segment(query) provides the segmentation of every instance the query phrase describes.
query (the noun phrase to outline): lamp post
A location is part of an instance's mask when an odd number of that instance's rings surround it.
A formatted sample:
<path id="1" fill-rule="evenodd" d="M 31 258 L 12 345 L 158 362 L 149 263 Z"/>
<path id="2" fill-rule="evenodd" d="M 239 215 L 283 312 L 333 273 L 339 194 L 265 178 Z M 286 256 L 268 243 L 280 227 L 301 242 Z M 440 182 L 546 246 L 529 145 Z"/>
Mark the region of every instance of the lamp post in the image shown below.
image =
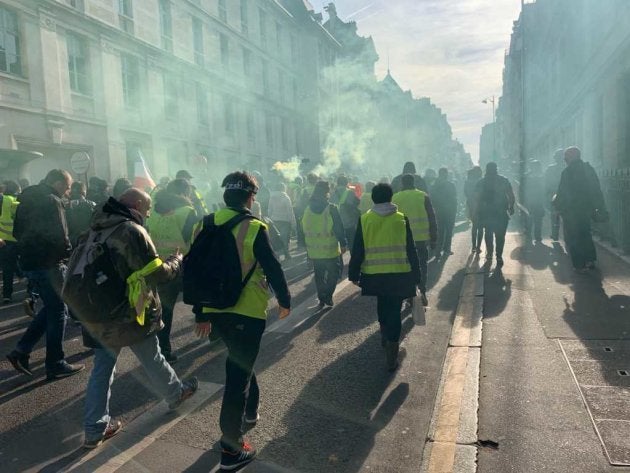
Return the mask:
<path id="1" fill-rule="evenodd" d="M 492 105 L 492 126 L 493 124 L 492 131 L 493 139 L 492 160 L 496 162 L 496 132 L 495 107 L 495 97 L 494 94 L 491 98 L 487 98 L 481 101 L 483 104 L 487 104 L 490 102 Z"/>

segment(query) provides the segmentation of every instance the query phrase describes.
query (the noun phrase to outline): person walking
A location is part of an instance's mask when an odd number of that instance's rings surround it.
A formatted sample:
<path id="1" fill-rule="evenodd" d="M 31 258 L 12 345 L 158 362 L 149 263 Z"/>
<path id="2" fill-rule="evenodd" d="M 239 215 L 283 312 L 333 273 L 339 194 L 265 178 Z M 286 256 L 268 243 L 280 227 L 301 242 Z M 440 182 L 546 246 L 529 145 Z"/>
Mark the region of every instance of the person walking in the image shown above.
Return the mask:
<path id="1" fill-rule="evenodd" d="M 19 193 L 19 186 L 11 180 L 4 183 L 5 190 L 0 196 L 0 264 L 2 268 L 3 294 L 3 303 L 7 304 L 12 302 L 14 277 L 18 270 L 18 249 L 16 239 L 13 235 L 14 223 L 17 210 L 19 203 L 16 197 Z"/>
<path id="2" fill-rule="evenodd" d="M 378 184 L 372 189 L 373 208 L 361 217 L 355 238 L 349 266 L 349 281 L 362 288 L 362 296 L 377 296 L 377 311 L 382 344 L 385 350 L 388 371 L 393 372 L 399 366 L 398 358 L 401 333 L 401 308 L 403 300 L 416 295 L 416 287 L 421 281 L 420 269 L 412 231 L 408 220 L 392 202 L 393 192 L 389 184 Z"/>
<path id="3" fill-rule="evenodd" d="M 221 440 L 221 469 L 234 470 L 251 462 L 256 456 L 256 449 L 243 438 L 243 423 L 254 426 L 259 419 L 259 389 L 254 368 L 266 322 L 269 292 L 267 282 L 271 285 L 279 304 L 279 318 L 284 320 L 290 313 L 291 298 L 282 268 L 270 245 L 265 223 L 250 216 L 236 225 L 233 229 L 244 278 L 254 268 L 235 306 L 223 309 L 208 307 L 196 307 L 196 333 L 201 337 L 208 337 L 211 328 L 217 331 L 227 346 L 226 379 L 220 416 Z M 214 225 L 221 226 L 242 214 L 248 215 L 258 189 L 257 181 L 250 175 L 242 172 L 235 172 L 226 176 L 222 184 L 226 208 L 204 219 L 204 227 L 208 218 L 213 218 Z"/>
<path id="4" fill-rule="evenodd" d="M 359 208 L 360 200 L 349 186 L 349 181 L 347 177 L 343 176 L 338 176 L 337 183 L 334 194 L 331 198 L 331 202 L 338 205 L 339 211 L 343 225 L 347 240 L 350 248 L 356 231 L 356 227 L 361 214 Z"/>
<path id="5" fill-rule="evenodd" d="M 421 294 L 421 299 L 424 306 L 428 306 L 427 291 L 428 251 L 428 246 L 435 250 L 438 232 L 438 228 L 434 211 L 430 198 L 428 194 L 415 188 L 415 183 L 413 175 L 405 174 L 401 181 L 403 190 L 393 195 L 392 203 L 396 205 L 399 211 L 405 215 L 409 221 L 418 256 L 421 277 L 419 287 Z"/>
<path id="6" fill-rule="evenodd" d="M 320 181 L 316 184 L 302 220 L 302 224 L 308 257 L 313 263 L 315 281 L 320 309 L 326 306 L 333 307 L 333 297 L 342 269 L 342 261 L 340 257 L 347 249 L 346 233 L 337 206 L 329 202 L 330 186 L 327 181 Z"/>
<path id="7" fill-rule="evenodd" d="M 503 266 L 503 251 L 505 243 L 505 237 L 510 216 L 514 214 L 515 198 L 512 187 L 508 179 L 498 174 L 497 163 L 489 162 L 486 166 L 485 176 L 478 182 L 476 192 L 476 206 L 481 224 L 484 228 L 486 249 L 486 259 L 488 263 L 492 260 L 496 242 L 496 259 L 498 268 Z"/>
<path id="8" fill-rule="evenodd" d="M 365 214 L 369 210 L 373 207 L 373 202 L 371 196 L 371 192 L 376 184 L 374 181 L 368 181 L 365 185 L 365 190 L 362 194 L 360 199 L 359 208 L 361 215 Z"/>
<path id="9" fill-rule="evenodd" d="M 554 154 L 553 159 L 553 163 L 546 168 L 544 177 L 545 183 L 546 205 L 549 209 L 551 222 L 551 239 L 558 242 L 561 223 L 560 213 L 554 208 L 552 202 L 557 191 L 562 173 L 565 167 L 564 158 L 564 149 L 558 149 Z"/>
<path id="10" fill-rule="evenodd" d="M 475 166 L 468 171 L 466 180 L 464 184 L 464 192 L 466 200 L 467 215 L 471 222 L 472 251 L 475 253 L 481 253 L 481 245 L 483 238 L 483 227 L 480 223 L 479 218 L 478 211 L 476 207 L 476 201 L 475 194 L 477 184 L 484 174 L 480 166 Z"/>
<path id="11" fill-rule="evenodd" d="M 89 229 L 91 220 L 97 204 L 91 201 L 86 198 L 86 189 L 85 184 L 79 181 L 76 181 L 72 183 L 68 204 L 66 208 L 66 216 L 70 241 L 73 247 L 75 247 L 81 234 Z"/>
<path id="12" fill-rule="evenodd" d="M 182 252 L 187 252 L 192 239 L 193 228 L 199 219 L 191 200 L 192 188 L 186 179 L 178 178 L 169 182 L 165 190 L 158 192 L 155 197 L 154 211 L 146 221 L 146 226 L 160 256 L 165 256 Z M 173 352 L 170 339 L 174 310 L 178 295 L 182 290 L 182 282 L 181 277 L 176 277 L 158 285 L 158 291 L 161 300 L 163 328 L 157 333 L 161 351 L 168 362 L 172 364 L 177 361 L 177 357 Z"/>
<path id="13" fill-rule="evenodd" d="M 104 297 L 114 299 L 108 304 L 118 310 L 102 314 L 102 320 L 93 313 L 85 314 L 77 307 L 70 307 L 82 324 L 84 343 L 87 347 L 94 349 L 94 365 L 88 382 L 85 400 L 84 428 L 85 434 L 84 447 L 90 449 L 96 448 L 120 431 L 123 423 L 110 417 L 110 408 L 111 389 L 118 357 L 122 348 L 129 347 L 139 360 L 155 392 L 167 402 L 170 409 L 175 409 L 197 391 L 198 381 L 194 377 L 181 381 L 161 352 L 157 336 L 162 324 L 160 299 L 155 289 L 157 284 L 176 279 L 180 272 L 182 253 L 172 254 L 162 262 L 150 237 L 143 226 L 151 207 L 151 197 L 140 189 L 130 188 L 122 193 L 118 200 L 111 197 L 96 213 L 92 221 L 90 233 L 85 238 L 88 242 L 92 237 L 106 247 L 120 291 L 115 294 L 98 294 L 102 286 L 94 285 L 92 299 L 97 300 Z M 87 263 L 87 259 L 78 254 L 73 256 L 69 271 L 71 275 L 83 269 L 79 265 Z M 86 253 L 92 248 L 87 245 L 76 248 Z"/>
<path id="14" fill-rule="evenodd" d="M 69 255 L 71 249 L 62 198 L 67 195 L 72 183 L 72 178 L 66 170 L 54 169 L 48 173 L 43 182 L 25 189 L 20 197 L 15 219 L 13 233 L 18 242 L 19 261 L 26 276 L 43 302 L 43 306 L 34 318 L 12 352 L 6 356 L 15 369 L 29 376 L 33 375 L 29 365 L 30 354 L 41 337 L 46 334 L 46 359 L 45 364 L 47 380 L 53 380 L 73 375 L 84 369 L 84 364 L 68 364 L 64 359 L 63 342 L 67 318 L 67 308 L 59 294 L 66 269 L 65 262 Z"/>
<path id="15" fill-rule="evenodd" d="M 286 192 L 286 184 L 279 182 L 274 184 L 272 189 L 268 207 L 269 217 L 279 231 L 282 244 L 282 251 L 284 254 L 284 260 L 287 261 L 291 259 L 290 252 L 290 239 L 292 230 L 296 228 L 296 222 L 295 215 L 291 199 Z"/>
<path id="16" fill-rule="evenodd" d="M 425 179 L 416 173 L 416 168 L 414 162 L 406 162 L 403 167 L 403 170 L 401 174 L 397 176 L 391 181 L 391 185 L 394 193 L 396 193 L 402 190 L 402 176 L 406 174 L 412 174 L 414 177 L 414 184 L 415 188 L 424 192 L 428 192 L 428 187 Z"/>
<path id="17" fill-rule="evenodd" d="M 581 150 L 575 146 L 565 149 L 564 158 L 567 166 L 562 173 L 554 204 L 562 217 L 564 236 L 574 269 L 579 272 L 584 272 L 590 269 L 594 269 L 597 256 L 591 233 L 591 220 L 606 221 L 608 214 L 597 174 L 590 164 L 581 160 Z"/>
<path id="18" fill-rule="evenodd" d="M 528 242 L 531 243 L 532 237 L 536 243 L 542 242 L 542 226 L 545 210 L 545 182 L 540 161 L 534 160 L 531 164 L 531 170 L 525 177 L 525 202 L 529 215 L 527 216 L 526 235 Z"/>
<path id="19" fill-rule="evenodd" d="M 191 200 L 194 207 L 197 213 L 199 220 L 209 213 L 208 209 L 202 195 L 192 183 L 193 177 L 188 170 L 182 169 L 176 173 L 175 179 L 184 179 L 190 184 L 191 188 Z"/>
<path id="20" fill-rule="evenodd" d="M 438 235 L 436 251 L 438 256 L 442 255 L 452 255 L 452 240 L 457 210 L 457 190 L 455 185 L 449 178 L 449 170 L 444 167 L 439 169 L 438 173 L 438 177 L 431 188 L 430 193 L 437 219 Z"/>

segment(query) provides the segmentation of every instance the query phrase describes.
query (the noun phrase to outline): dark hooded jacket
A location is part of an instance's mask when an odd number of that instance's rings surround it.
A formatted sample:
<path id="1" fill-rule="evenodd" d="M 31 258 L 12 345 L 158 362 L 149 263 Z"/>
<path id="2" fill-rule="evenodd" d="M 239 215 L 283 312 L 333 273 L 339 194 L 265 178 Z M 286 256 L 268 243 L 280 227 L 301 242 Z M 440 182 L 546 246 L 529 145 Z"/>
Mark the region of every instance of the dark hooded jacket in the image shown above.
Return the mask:
<path id="1" fill-rule="evenodd" d="M 589 220 L 594 214 L 596 210 L 604 211 L 606 207 L 604 199 L 596 172 L 590 164 L 579 159 L 570 163 L 562 172 L 557 194 L 554 203 L 557 210 L 562 214 L 563 218 L 576 219 L 584 219 Z"/>
<path id="2" fill-rule="evenodd" d="M 155 247 L 143 225 L 143 217 L 136 211 L 128 208 L 113 198 L 109 199 L 94 215 L 91 226 L 92 230 L 99 231 L 118 226 L 106 241 L 116 271 L 122 280 L 126 281 L 131 274 L 143 268 L 158 257 Z M 89 347 L 97 347 L 102 346 L 113 349 L 133 345 L 154 334 L 162 328 L 160 300 L 156 288 L 157 284 L 175 279 L 179 275 L 181 264 L 181 257 L 171 256 L 163 262 L 162 266 L 148 276 L 146 282 L 149 289 L 148 298 L 150 302 L 145 314 L 145 325 L 141 326 L 136 322 L 134 311 L 129 305 L 125 305 L 120 317 L 113 322 L 95 323 L 82 322 L 84 331 L 84 344 Z"/>
<path id="3" fill-rule="evenodd" d="M 428 194 L 428 187 L 425 180 L 421 176 L 416 174 L 416 169 L 414 163 L 406 163 L 403 168 L 403 173 L 397 176 L 392 180 L 391 185 L 394 193 L 400 192 L 402 190 L 402 178 L 404 174 L 412 174 L 414 177 L 414 187 Z"/>
<path id="4" fill-rule="evenodd" d="M 341 247 L 347 248 L 348 245 L 346 235 L 341 217 L 337 206 L 330 203 L 327 199 L 314 196 L 309 199 L 309 207 L 312 212 L 316 214 L 322 214 L 328 206 L 330 209 L 330 213 L 333 223 L 333 231 Z"/>
<path id="5" fill-rule="evenodd" d="M 71 247 L 68 231 L 64 205 L 51 186 L 43 183 L 26 188 L 18 198 L 20 204 L 17 209 L 13 233 L 18 242 L 18 248 L 21 268 L 26 271 L 50 269 L 58 265 L 70 255 Z"/>

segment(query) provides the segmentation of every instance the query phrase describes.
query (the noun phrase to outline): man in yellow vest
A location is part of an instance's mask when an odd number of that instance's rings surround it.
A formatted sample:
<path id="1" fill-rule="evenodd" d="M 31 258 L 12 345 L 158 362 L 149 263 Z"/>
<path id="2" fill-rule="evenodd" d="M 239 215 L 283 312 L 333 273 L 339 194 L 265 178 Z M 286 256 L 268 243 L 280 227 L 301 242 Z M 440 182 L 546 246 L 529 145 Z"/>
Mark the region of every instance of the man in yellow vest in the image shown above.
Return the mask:
<path id="1" fill-rule="evenodd" d="M 302 226 L 305 238 L 307 253 L 309 258 L 313 263 L 315 280 L 320 309 L 333 306 L 333 296 L 342 268 L 342 262 L 340 256 L 347 250 L 347 242 L 344 227 L 337 206 L 329 203 L 330 186 L 327 181 L 318 181 L 316 185 L 302 219 Z"/>
<path id="2" fill-rule="evenodd" d="M 255 219 L 246 219 L 234 227 L 232 232 L 235 237 L 244 281 L 253 266 L 254 271 L 245 285 L 235 306 L 223 309 L 204 307 L 196 311 L 197 333 L 200 337 L 208 337 L 211 328 L 216 329 L 227 346 L 226 381 L 220 417 L 220 426 L 222 431 L 221 446 L 221 470 L 235 470 L 251 462 L 256 457 L 256 451 L 243 437 L 243 422 L 252 426 L 258 421 L 259 389 L 254 368 L 266 322 L 269 295 L 268 284 L 272 287 L 279 304 L 279 318 L 283 319 L 289 315 L 291 298 L 282 268 L 271 247 L 265 223 Z M 240 214 L 249 214 L 258 189 L 256 179 L 243 172 L 233 172 L 223 180 L 225 208 L 214 213 L 214 224 L 221 226 Z"/>
<path id="3" fill-rule="evenodd" d="M 13 279 L 17 269 L 17 247 L 16 240 L 13 234 L 14 220 L 19 203 L 15 196 L 9 195 L 5 190 L 5 194 L 0 194 L 0 262 L 3 274 L 3 303 L 7 304 L 12 301 L 13 285 Z"/>
<path id="4" fill-rule="evenodd" d="M 428 250 L 427 245 L 428 243 L 433 250 L 435 248 L 437 239 L 437 227 L 435 214 L 428 194 L 416 188 L 413 174 L 404 174 L 401 179 L 402 190 L 394 195 L 392 201 L 404 215 L 408 218 L 412 231 L 418 255 L 421 274 L 421 280 L 419 286 L 422 302 L 424 306 L 428 306 L 428 300 L 426 295 L 427 289 Z"/>
<path id="5" fill-rule="evenodd" d="M 373 208 L 361 217 L 358 225 L 349 267 L 349 280 L 362 288 L 362 295 L 377 297 L 377 311 L 382 343 L 385 349 L 388 370 L 393 373 L 398 367 L 399 344 L 401 333 L 401 308 L 403 300 L 416 295 L 416 288 L 420 281 L 420 270 L 412 232 L 409 221 L 392 202 L 393 193 L 390 184 L 378 184 L 372 189 Z"/>
<path id="6" fill-rule="evenodd" d="M 359 205 L 359 209 L 362 215 L 372 208 L 373 202 L 371 196 L 371 192 L 376 184 L 374 181 L 368 181 L 365 186 L 365 191 L 361 196 Z"/>
<path id="7" fill-rule="evenodd" d="M 158 192 L 155 196 L 154 211 L 147 220 L 147 228 L 159 254 L 162 258 L 178 252 L 186 253 L 191 242 L 193 229 L 199 218 L 191 202 L 192 187 L 186 179 L 178 178 L 169 182 L 164 190 Z M 177 356 L 173 354 L 170 339 L 174 309 L 178 296 L 182 289 L 181 275 L 176 278 L 159 285 L 158 290 L 162 305 L 162 319 L 164 326 L 158 334 L 160 348 L 167 361 L 172 364 L 177 361 Z"/>

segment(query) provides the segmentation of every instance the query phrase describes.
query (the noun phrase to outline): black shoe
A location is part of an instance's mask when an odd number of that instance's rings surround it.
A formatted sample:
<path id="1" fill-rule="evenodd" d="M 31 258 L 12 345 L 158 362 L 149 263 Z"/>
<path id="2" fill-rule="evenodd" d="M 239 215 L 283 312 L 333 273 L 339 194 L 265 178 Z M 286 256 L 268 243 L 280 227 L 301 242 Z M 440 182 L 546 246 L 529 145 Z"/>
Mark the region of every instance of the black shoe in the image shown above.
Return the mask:
<path id="1" fill-rule="evenodd" d="M 27 298 L 22 301 L 24 311 L 26 315 L 30 317 L 34 317 L 35 315 L 35 303 L 33 299 L 31 298 Z"/>
<path id="2" fill-rule="evenodd" d="M 334 305 L 334 303 L 332 299 L 328 299 L 330 300 L 327 300 L 323 302 L 325 306 L 331 307 L 331 309 Z"/>
<path id="3" fill-rule="evenodd" d="M 6 356 L 14 368 L 18 371 L 29 376 L 33 376 L 29 366 L 29 356 L 18 352 L 14 350 Z"/>
<path id="4" fill-rule="evenodd" d="M 47 371 L 47 380 L 52 380 L 64 378 L 74 375 L 85 369 L 85 365 L 81 364 L 71 364 L 63 361 L 53 370 Z"/>
<path id="5" fill-rule="evenodd" d="M 178 408 L 183 402 L 191 397 L 197 391 L 198 387 L 198 380 L 196 377 L 192 377 L 182 382 L 182 388 L 179 399 L 169 404 L 168 406 L 170 410 L 174 410 Z"/>
<path id="6" fill-rule="evenodd" d="M 172 365 L 173 364 L 175 364 L 178 360 L 178 356 L 172 353 L 164 353 L 163 355 L 167 362 Z"/>
<path id="7" fill-rule="evenodd" d="M 393 342 L 387 341 L 385 346 L 386 360 L 387 364 L 387 368 L 389 372 L 395 372 L 399 365 L 398 357 L 399 351 L 399 342 Z"/>
<path id="8" fill-rule="evenodd" d="M 244 420 L 245 424 L 247 424 L 251 426 L 256 425 L 260 418 L 260 415 L 257 413 L 253 414 L 245 414 Z"/>
<path id="9" fill-rule="evenodd" d="M 239 450 L 234 450 L 223 448 L 221 452 L 221 457 L 220 468 L 223 470 L 230 471 L 238 469 L 250 463 L 256 458 L 257 452 L 249 443 L 243 442 Z"/>
<path id="10" fill-rule="evenodd" d="M 121 431 L 122 425 L 121 421 L 115 421 L 111 420 L 105 431 L 102 438 L 95 440 L 85 440 L 83 446 L 84 448 L 89 449 L 94 449 L 101 445 L 105 441 L 111 438 Z"/>

